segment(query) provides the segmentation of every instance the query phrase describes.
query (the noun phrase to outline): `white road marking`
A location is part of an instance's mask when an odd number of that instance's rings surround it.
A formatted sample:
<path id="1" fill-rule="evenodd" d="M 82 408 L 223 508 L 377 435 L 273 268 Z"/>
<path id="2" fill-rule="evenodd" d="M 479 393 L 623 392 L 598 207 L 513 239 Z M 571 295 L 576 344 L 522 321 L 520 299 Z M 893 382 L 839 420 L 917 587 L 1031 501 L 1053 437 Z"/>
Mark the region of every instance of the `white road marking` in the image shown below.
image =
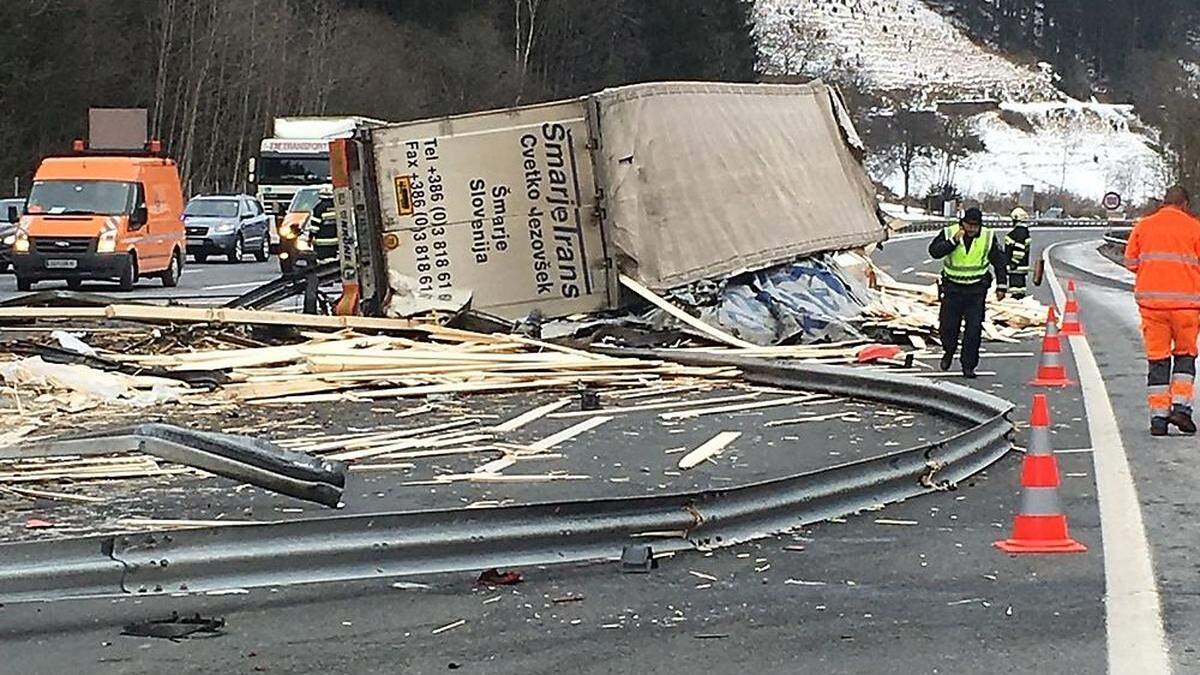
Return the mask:
<path id="1" fill-rule="evenodd" d="M 1139 500 L 1113 407 L 1094 356 L 1085 336 L 1071 336 L 1069 340 L 1083 394 L 1093 449 L 1093 460 L 1101 520 L 1106 588 L 1106 618 L 1109 673 L 1171 673 L 1170 659 L 1162 618 L 1161 605 Z M 1065 303 L 1065 298 L 1051 264 L 1050 255 L 1057 243 L 1044 250 L 1046 276 L 1060 309 Z"/>

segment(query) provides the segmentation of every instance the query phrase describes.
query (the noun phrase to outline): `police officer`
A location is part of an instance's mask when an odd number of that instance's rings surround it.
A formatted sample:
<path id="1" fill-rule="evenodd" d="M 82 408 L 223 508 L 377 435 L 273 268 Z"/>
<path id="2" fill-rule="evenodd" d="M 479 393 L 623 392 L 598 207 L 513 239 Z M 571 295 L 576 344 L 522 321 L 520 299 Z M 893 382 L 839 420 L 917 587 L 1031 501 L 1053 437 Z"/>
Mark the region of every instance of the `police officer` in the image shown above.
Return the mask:
<path id="1" fill-rule="evenodd" d="M 962 350 L 960 361 L 964 377 L 974 378 L 978 362 L 987 293 L 995 277 L 997 299 L 1004 299 L 1007 287 L 1007 259 L 1003 243 L 992 229 L 983 227 L 982 212 L 977 208 L 968 208 L 958 224 L 944 228 L 931 242 L 928 249 L 930 256 L 943 261 L 943 269 L 939 286 L 940 311 L 939 316 L 939 330 L 944 353 L 940 363 L 942 370 L 949 370 L 962 334 Z"/>
<path id="2" fill-rule="evenodd" d="M 1012 229 L 1005 238 L 1005 247 L 1008 257 L 1007 271 L 1009 292 L 1014 299 L 1022 299 L 1026 296 L 1028 275 L 1030 271 L 1029 258 L 1031 241 L 1030 232 L 1028 227 L 1029 215 L 1023 208 L 1017 207 L 1011 213 Z"/>

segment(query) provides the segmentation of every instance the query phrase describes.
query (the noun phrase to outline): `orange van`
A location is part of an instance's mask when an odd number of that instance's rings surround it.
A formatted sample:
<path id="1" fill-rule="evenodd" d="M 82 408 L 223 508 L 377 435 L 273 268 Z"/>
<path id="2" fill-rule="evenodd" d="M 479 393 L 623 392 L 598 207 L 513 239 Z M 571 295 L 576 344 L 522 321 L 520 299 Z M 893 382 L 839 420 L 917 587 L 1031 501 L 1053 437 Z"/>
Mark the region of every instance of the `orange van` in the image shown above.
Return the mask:
<path id="1" fill-rule="evenodd" d="M 79 288 L 84 280 L 116 280 L 122 290 L 130 290 L 139 278 L 158 277 L 166 287 L 176 286 L 181 274 L 187 245 L 182 215 L 184 203 L 178 170 L 173 160 L 149 156 L 79 156 L 45 158 L 37 172 L 12 246 L 12 262 L 19 290 L 28 291 L 36 281 L 64 280 L 71 289 Z"/>

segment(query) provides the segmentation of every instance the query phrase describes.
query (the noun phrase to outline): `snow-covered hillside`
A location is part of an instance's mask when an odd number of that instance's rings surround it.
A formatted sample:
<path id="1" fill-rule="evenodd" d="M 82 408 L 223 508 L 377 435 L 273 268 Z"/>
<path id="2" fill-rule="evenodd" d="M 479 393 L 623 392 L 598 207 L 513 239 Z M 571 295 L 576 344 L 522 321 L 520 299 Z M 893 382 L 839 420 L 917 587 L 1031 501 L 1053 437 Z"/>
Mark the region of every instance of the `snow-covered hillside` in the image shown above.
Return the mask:
<path id="1" fill-rule="evenodd" d="M 1156 131 L 1143 125 L 1131 107 L 1073 100 L 1054 86 L 1055 74 L 1044 64 L 1024 66 L 974 43 L 958 27 L 919 0 L 758 0 L 756 16 L 763 62 L 773 74 L 825 76 L 906 101 L 910 107 L 933 108 L 938 101 L 995 100 L 1000 107 L 971 115 L 961 121 L 987 148 L 960 161 L 953 181 L 965 195 L 1012 194 L 1023 184 L 1033 184 L 1041 192 L 1065 189 L 1082 197 L 1098 199 L 1108 190 L 1118 191 L 1134 202 L 1161 192 L 1165 175 Z M 876 179 L 898 193 L 903 183 L 898 167 L 875 161 L 871 166 Z M 940 176 L 931 163 L 915 166 L 911 193 L 922 194 Z"/>
<path id="2" fill-rule="evenodd" d="M 795 61 L 796 41 L 818 39 L 822 47 L 813 51 L 804 69 L 812 73 L 835 71 L 856 73 L 861 83 L 878 90 L 901 90 L 927 93 L 926 102 L 947 93 L 969 98 L 1001 98 L 1019 100 L 1039 100 L 1057 96 L 1049 71 L 1020 66 L 971 42 L 954 26 L 919 0 L 758 0 L 756 20 L 764 53 L 774 70 L 795 70 Z"/>

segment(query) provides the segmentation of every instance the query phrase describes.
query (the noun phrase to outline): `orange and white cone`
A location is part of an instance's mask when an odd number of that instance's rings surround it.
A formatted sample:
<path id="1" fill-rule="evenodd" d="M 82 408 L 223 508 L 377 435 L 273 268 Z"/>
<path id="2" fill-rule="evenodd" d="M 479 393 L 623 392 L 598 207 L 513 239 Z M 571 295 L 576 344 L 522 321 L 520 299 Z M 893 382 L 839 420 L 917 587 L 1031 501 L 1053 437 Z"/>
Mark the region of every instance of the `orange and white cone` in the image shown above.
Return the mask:
<path id="1" fill-rule="evenodd" d="M 1079 306 L 1076 298 L 1074 281 L 1072 278 L 1068 283 L 1066 303 L 1064 307 L 1064 313 L 1062 325 L 1062 334 L 1068 336 L 1080 336 L 1084 335 L 1083 328 L 1079 318 Z"/>
<path id="2" fill-rule="evenodd" d="M 1053 305 L 1048 310 L 1045 332 L 1042 345 L 1042 352 L 1036 376 L 1029 384 L 1034 386 L 1063 387 L 1073 384 L 1067 377 L 1066 368 L 1063 364 L 1061 342 L 1057 325 L 1057 318 Z"/>
<path id="3" fill-rule="evenodd" d="M 994 542 L 995 547 L 1009 553 L 1065 553 L 1084 552 L 1088 548 L 1070 537 L 1066 517 L 1063 513 L 1058 492 L 1060 480 L 1056 457 L 1053 452 L 1050 440 L 1050 413 L 1045 395 L 1037 393 L 1034 397 L 1031 418 L 1030 442 L 1023 460 L 1021 476 L 1022 493 L 1020 509 L 1015 517 L 1011 538 Z"/>

